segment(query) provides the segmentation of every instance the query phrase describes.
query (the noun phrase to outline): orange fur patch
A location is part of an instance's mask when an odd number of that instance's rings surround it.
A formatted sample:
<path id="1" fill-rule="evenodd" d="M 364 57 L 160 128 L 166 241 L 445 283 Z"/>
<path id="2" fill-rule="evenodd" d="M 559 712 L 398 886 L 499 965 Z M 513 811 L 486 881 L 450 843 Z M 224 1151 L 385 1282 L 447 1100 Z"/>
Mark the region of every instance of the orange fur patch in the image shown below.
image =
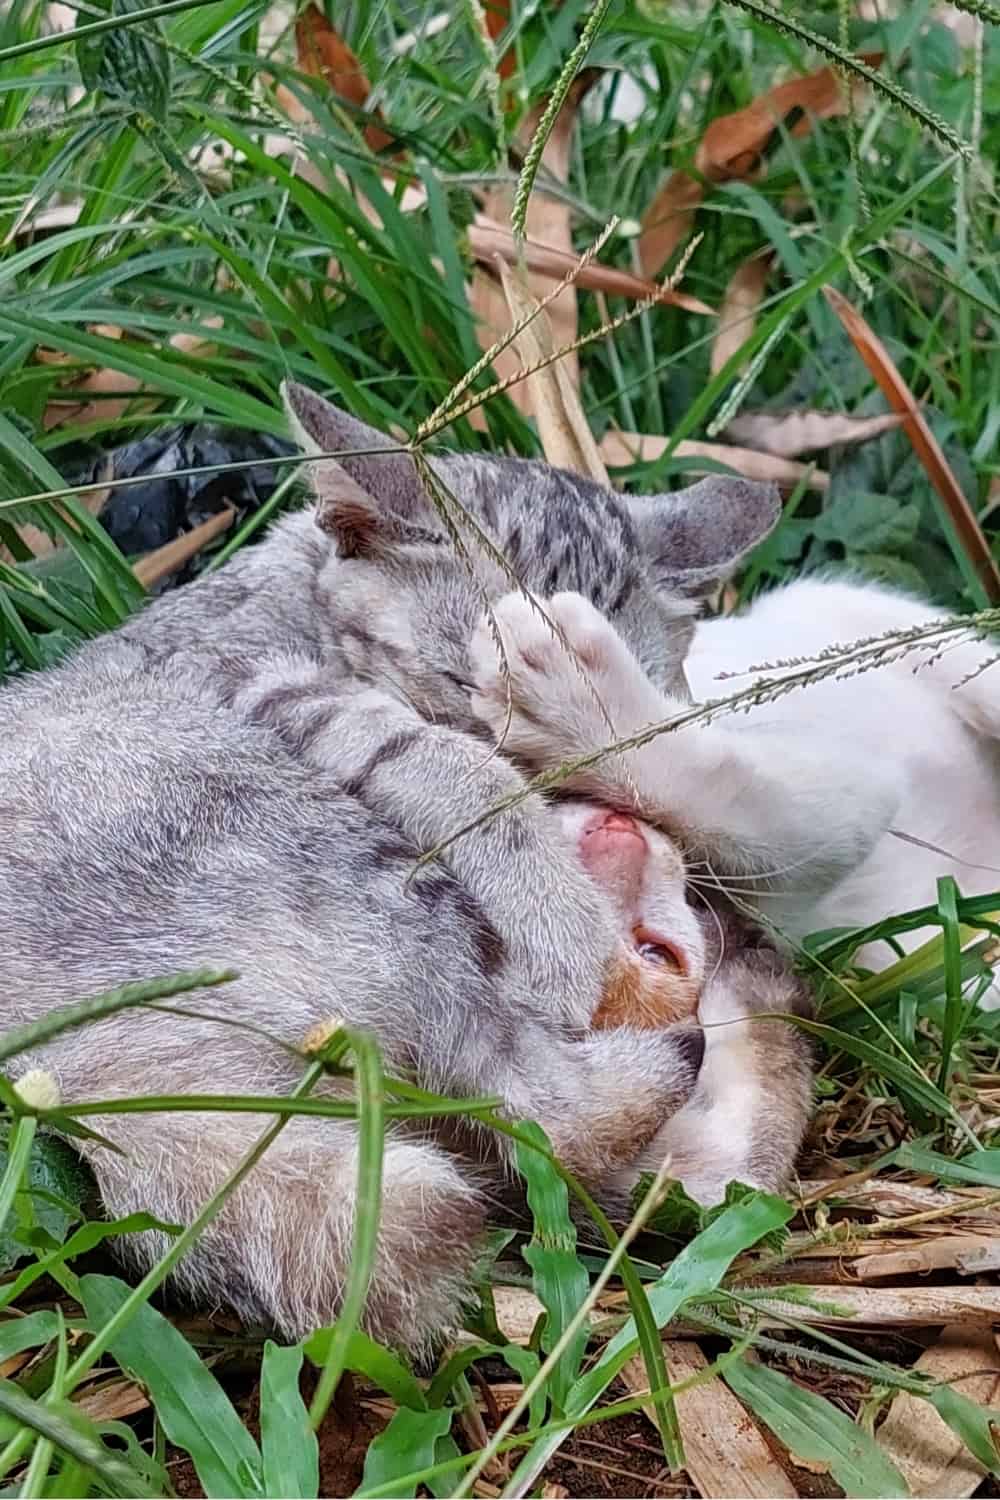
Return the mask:
<path id="1" fill-rule="evenodd" d="M 610 966 L 600 1002 L 592 1020 L 593 1029 L 611 1029 L 626 1026 L 642 1029 L 656 1029 L 694 1017 L 699 999 L 699 989 L 694 980 L 670 970 L 661 970 L 634 955 L 623 951 Z"/>

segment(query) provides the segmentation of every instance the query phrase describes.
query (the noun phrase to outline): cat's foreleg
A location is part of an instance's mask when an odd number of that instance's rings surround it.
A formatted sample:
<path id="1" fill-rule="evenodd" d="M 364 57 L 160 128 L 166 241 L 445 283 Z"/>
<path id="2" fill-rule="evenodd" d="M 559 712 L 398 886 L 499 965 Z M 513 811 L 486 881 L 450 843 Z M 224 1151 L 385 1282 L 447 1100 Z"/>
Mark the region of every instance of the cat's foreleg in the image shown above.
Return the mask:
<path id="1" fill-rule="evenodd" d="M 730 713 L 709 722 L 694 722 L 660 734 L 641 747 L 605 757 L 573 773 L 563 787 L 628 809 L 676 836 L 690 859 L 702 859 L 720 876 L 737 876 L 809 902 L 857 866 L 892 822 L 901 794 L 891 769 L 845 743 L 833 753 L 823 737 L 776 719 L 771 723 Z M 472 658 L 477 681 L 476 710 L 512 755 L 533 768 L 550 769 L 649 727 L 689 715 L 691 706 L 661 694 L 612 625 L 581 595 L 561 594 L 546 602 L 546 609 L 575 655 L 575 664 L 555 635 L 521 595 L 511 593 L 496 606 L 495 615 L 506 644 L 508 675 L 503 674 L 489 629 L 484 622 L 472 643 Z M 508 729 L 508 690 L 514 702 Z"/>

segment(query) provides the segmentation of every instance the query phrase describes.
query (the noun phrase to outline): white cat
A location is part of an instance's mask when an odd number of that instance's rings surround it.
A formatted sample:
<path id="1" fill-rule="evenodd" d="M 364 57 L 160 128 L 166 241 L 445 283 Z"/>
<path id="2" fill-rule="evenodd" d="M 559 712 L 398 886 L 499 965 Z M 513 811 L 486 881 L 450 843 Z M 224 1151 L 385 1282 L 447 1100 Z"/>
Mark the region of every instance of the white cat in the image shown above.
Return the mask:
<path id="1" fill-rule="evenodd" d="M 794 690 L 776 701 L 680 728 L 574 775 L 565 787 L 634 810 L 678 839 L 689 858 L 750 901 L 793 940 L 826 928 L 866 925 L 892 913 L 935 903 L 937 877 L 951 873 L 966 896 L 1000 890 L 1000 671 L 972 676 L 990 653 L 982 642 L 949 640 L 874 669 Z M 804 579 L 763 596 L 743 614 L 699 622 L 685 666 L 698 703 L 782 674 L 753 672 L 754 667 L 946 618 L 946 613 L 870 582 Z M 511 594 L 496 608 L 508 655 L 514 711 L 504 749 L 537 768 L 550 768 L 610 742 L 607 725 L 580 672 L 568 669 L 564 649 L 522 595 Z M 657 690 L 611 624 L 580 595 L 562 593 L 545 602 L 606 708 L 619 738 L 689 711 L 690 706 Z M 475 645 L 479 712 L 499 736 L 507 716 L 507 688 L 485 623 Z M 858 960 L 871 968 L 885 967 L 895 956 L 888 943 L 863 949 Z M 900 937 L 903 948 L 913 948 L 932 934 L 925 928 Z M 995 986 L 983 1003 L 1000 1005 Z"/>

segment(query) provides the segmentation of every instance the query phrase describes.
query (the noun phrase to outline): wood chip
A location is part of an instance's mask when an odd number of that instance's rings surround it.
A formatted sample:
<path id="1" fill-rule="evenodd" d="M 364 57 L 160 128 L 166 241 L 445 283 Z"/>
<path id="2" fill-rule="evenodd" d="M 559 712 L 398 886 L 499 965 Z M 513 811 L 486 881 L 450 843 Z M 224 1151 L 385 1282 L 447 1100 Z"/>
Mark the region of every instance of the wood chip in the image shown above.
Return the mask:
<path id="1" fill-rule="evenodd" d="M 199 552 L 207 543 L 229 528 L 235 517 L 235 510 L 228 508 L 212 516 L 190 531 L 182 534 L 144 557 L 134 565 L 133 572 L 144 587 L 149 588 L 180 568 Z"/>
<path id="2" fill-rule="evenodd" d="M 1000 1269 L 1000 1237 L 993 1235 L 937 1235 L 905 1249 L 865 1255 L 853 1261 L 852 1271 L 859 1280 L 866 1281 L 906 1275 L 918 1275 L 937 1270 L 954 1269 L 964 1276 Z"/>
<path id="3" fill-rule="evenodd" d="M 781 1311 L 800 1321 L 827 1327 L 867 1327 L 894 1328 L 957 1325 L 981 1327 L 1000 1321 L 1000 1287 L 907 1286 L 900 1287 L 835 1286 L 827 1293 L 817 1290 L 817 1301 L 833 1304 L 839 1311 L 821 1312 L 802 1304 L 763 1299 L 759 1305 L 762 1324 L 781 1326 Z"/>
<path id="4" fill-rule="evenodd" d="M 829 485 L 828 473 L 812 466 L 742 447 L 683 439 L 674 450 L 679 458 L 700 458 L 723 464 L 747 478 L 776 482 L 784 489 L 791 490 L 804 480 L 808 489 L 825 492 Z M 668 439 L 660 436 L 614 431 L 606 434 L 600 444 L 603 457 L 610 466 L 625 466 L 639 461 L 650 462 L 659 457 L 668 445 Z"/>
<path id="5" fill-rule="evenodd" d="M 676 1408 L 684 1445 L 686 1470 L 704 1500 L 724 1500 L 735 1495 L 751 1500 L 795 1500 L 797 1493 L 751 1416 L 721 1379 L 714 1377 L 676 1396 Z M 669 1379 L 674 1385 L 704 1372 L 709 1362 L 694 1341 L 669 1340 L 663 1344 Z M 636 1355 L 619 1373 L 629 1390 L 637 1394 L 650 1390 L 642 1358 Z M 653 1407 L 643 1407 L 650 1419 L 656 1421 Z"/>
<path id="6" fill-rule="evenodd" d="M 139 1385 L 127 1379 L 115 1379 L 88 1390 L 73 1402 L 74 1407 L 87 1415 L 93 1422 L 118 1421 L 150 1407 L 149 1397 Z"/>
<path id="7" fill-rule="evenodd" d="M 908 1482 L 913 1497 L 934 1497 L 938 1500 L 964 1500 L 977 1489 L 987 1471 L 971 1454 L 962 1441 L 926 1401 L 900 1391 L 893 1399 L 887 1417 L 876 1433 L 876 1440 Z M 938 1381 L 962 1380 L 957 1388 L 964 1397 L 984 1406 L 996 1406 L 1000 1400 L 1000 1374 L 996 1341 L 987 1330 L 973 1330 L 963 1327 L 945 1327 L 936 1342 L 919 1359 L 913 1369 Z"/>

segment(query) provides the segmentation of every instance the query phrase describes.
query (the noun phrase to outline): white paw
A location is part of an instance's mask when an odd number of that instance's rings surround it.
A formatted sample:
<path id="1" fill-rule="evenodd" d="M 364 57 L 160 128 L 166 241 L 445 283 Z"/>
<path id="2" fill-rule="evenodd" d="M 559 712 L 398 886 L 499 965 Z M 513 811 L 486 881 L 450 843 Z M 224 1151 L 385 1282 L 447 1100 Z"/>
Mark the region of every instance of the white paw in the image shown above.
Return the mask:
<path id="1" fill-rule="evenodd" d="M 617 721 L 626 705 L 622 690 L 644 675 L 614 628 L 581 594 L 559 593 L 536 608 L 521 594 L 512 592 L 495 605 L 493 625 L 499 629 L 506 656 L 507 676 L 488 617 L 483 617 L 472 640 L 470 653 L 476 687 L 472 707 L 500 740 L 507 726 L 509 697 L 512 713 L 504 744 L 507 751 L 546 763 L 584 753 L 635 727 L 630 712 L 624 725 Z"/>

